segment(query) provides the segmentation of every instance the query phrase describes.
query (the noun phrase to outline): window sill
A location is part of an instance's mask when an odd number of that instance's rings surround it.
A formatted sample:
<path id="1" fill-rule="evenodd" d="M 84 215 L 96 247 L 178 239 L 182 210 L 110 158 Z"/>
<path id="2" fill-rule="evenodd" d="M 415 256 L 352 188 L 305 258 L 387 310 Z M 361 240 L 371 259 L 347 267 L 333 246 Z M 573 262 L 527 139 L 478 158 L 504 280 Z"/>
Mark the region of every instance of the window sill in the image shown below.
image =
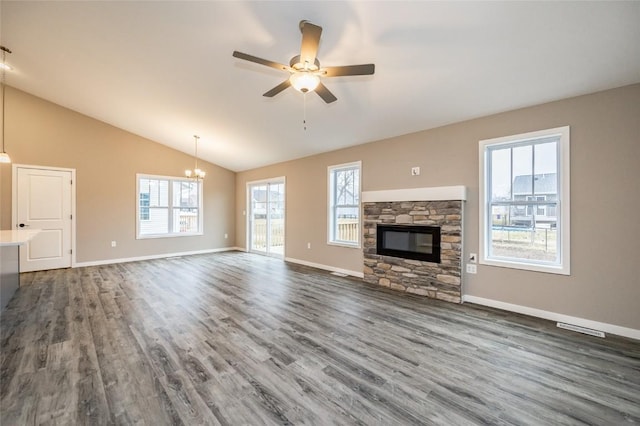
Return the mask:
<path id="1" fill-rule="evenodd" d="M 359 243 L 353 243 L 341 242 L 333 241 L 329 241 L 328 240 L 327 245 L 341 247 L 347 248 L 360 249 L 361 247 Z"/>
<path id="2" fill-rule="evenodd" d="M 550 265 L 519 262 L 516 260 L 488 259 L 480 259 L 479 264 L 483 265 L 500 267 L 504 268 L 524 270 L 535 272 L 548 273 L 562 275 L 570 275 L 570 270 L 568 266 L 556 265 Z"/>
<path id="3" fill-rule="evenodd" d="M 199 233 L 184 233 L 162 234 L 158 234 L 140 235 L 136 236 L 136 240 L 148 239 L 169 238 L 182 237 L 201 236 L 205 234 L 201 232 L 197 232 Z"/>

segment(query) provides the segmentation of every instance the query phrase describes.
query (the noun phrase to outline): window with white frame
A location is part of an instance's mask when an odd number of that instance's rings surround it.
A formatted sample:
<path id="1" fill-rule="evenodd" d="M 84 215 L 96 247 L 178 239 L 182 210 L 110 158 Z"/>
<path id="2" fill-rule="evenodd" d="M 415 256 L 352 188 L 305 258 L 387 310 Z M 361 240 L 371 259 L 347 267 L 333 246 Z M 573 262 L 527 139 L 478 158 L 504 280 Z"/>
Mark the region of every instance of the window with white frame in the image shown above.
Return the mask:
<path id="1" fill-rule="evenodd" d="M 329 201 L 329 243 L 353 247 L 359 247 L 360 241 L 360 175 L 361 163 L 359 162 L 345 164 L 328 167 Z"/>
<path id="2" fill-rule="evenodd" d="M 137 174 L 137 239 L 174 236 L 195 235 L 202 234 L 202 182 L 190 179 Z"/>
<path id="3" fill-rule="evenodd" d="M 569 155 L 570 137 L 569 126 L 547 130 L 480 141 L 480 254 L 479 260 L 482 264 L 569 275 L 570 271 L 569 211 L 570 169 Z"/>

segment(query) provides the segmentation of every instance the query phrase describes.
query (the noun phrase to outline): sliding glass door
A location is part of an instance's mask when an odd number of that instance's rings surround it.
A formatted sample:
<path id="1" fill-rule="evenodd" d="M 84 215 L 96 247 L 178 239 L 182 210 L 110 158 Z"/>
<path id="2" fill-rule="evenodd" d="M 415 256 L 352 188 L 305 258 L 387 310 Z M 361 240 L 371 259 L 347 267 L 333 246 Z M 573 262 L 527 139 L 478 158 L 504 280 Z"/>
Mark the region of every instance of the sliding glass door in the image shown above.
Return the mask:
<path id="1" fill-rule="evenodd" d="M 285 239 L 285 186 L 284 177 L 272 180 L 253 183 L 248 183 L 249 239 L 249 251 L 280 257 L 284 257 Z"/>

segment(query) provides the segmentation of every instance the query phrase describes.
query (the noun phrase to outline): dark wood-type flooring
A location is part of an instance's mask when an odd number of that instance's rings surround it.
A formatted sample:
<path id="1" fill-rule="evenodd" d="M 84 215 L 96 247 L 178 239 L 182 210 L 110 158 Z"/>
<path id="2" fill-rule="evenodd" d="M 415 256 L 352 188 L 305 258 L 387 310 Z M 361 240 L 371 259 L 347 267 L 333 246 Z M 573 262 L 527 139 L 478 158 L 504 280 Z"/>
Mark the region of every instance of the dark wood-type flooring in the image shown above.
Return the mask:
<path id="1" fill-rule="evenodd" d="M 623 425 L 640 423 L 640 342 L 613 336 L 602 339 L 558 329 L 551 322 L 469 304 L 458 305 L 406 295 L 276 259 L 243 253 L 233 252 L 22 274 L 22 285 L 1 317 L 0 422 L 3 426 L 41 424 L 155 424 L 214 425 L 311 424 L 403 425 L 416 424 L 466 425 L 470 424 Z"/>

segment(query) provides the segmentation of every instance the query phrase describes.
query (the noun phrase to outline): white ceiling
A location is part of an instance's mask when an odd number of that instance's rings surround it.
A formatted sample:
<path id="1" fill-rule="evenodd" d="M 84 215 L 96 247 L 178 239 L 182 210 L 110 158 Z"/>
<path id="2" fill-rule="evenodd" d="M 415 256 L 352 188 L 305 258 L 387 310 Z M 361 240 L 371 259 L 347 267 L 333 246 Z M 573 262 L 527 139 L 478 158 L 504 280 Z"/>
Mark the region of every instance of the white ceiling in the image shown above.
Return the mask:
<path id="1" fill-rule="evenodd" d="M 9 85 L 187 153 L 193 153 L 193 134 L 200 134 L 200 157 L 229 169 L 239 171 L 531 105 L 640 82 L 640 2 L 371 2 L 363 1 L 329 2 L 222 1 L 196 2 L 53 2 L 1 1 L 1 43 L 14 51 L 6 60 L 15 69 L 6 76 Z M 301 36 L 297 23 L 303 18 L 324 28 L 318 55 L 322 66 L 376 63 L 375 76 L 324 78 L 324 83 L 339 99 L 328 106 L 315 94 L 306 95 L 307 131 L 303 130 L 305 96 L 290 88 L 271 99 L 261 95 L 287 78 L 287 73 L 231 57 L 234 50 L 283 63 L 299 53 Z"/>

